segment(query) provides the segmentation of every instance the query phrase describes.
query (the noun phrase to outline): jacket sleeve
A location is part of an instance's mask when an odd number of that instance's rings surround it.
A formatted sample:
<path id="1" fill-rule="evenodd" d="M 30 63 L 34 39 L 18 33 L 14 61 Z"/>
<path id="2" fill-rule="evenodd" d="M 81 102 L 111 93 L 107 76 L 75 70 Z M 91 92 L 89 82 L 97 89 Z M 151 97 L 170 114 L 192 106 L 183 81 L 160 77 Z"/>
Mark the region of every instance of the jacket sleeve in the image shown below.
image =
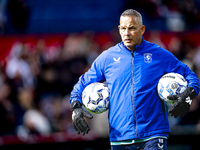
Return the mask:
<path id="1" fill-rule="evenodd" d="M 165 63 L 169 65 L 166 66 L 167 70 L 166 68 L 167 73 L 172 72 L 178 73 L 184 76 L 188 83 L 188 87 L 193 87 L 195 89 L 196 95 L 197 96 L 200 90 L 200 85 L 198 76 L 185 64 L 178 60 L 173 54 L 169 53 L 168 57 L 165 57 L 170 59 L 167 59 L 167 63 Z"/>
<path id="2" fill-rule="evenodd" d="M 81 76 L 80 75 L 79 81 L 75 84 L 73 89 L 71 93 L 70 102 L 71 105 L 74 101 L 78 100 L 82 105 L 82 100 L 81 96 L 83 91 L 85 87 L 91 83 L 103 81 L 105 81 L 104 71 L 104 67 L 105 61 L 107 55 L 107 51 L 105 51 L 101 54 L 100 54 L 92 64 L 91 68 L 85 73 Z"/>

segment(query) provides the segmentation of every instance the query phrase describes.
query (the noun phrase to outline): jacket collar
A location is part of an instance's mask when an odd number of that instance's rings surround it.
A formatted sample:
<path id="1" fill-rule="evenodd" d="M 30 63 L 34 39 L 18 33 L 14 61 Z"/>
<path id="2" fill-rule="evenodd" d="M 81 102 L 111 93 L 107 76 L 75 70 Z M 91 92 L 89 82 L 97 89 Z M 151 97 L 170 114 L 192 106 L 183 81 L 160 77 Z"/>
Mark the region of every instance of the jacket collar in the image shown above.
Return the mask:
<path id="1" fill-rule="evenodd" d="M 142 41 L 140 45 L 136 45 L 134 50 L 132 51 L 136 51 L 140 49 L 141 47 L 142 49 L 143 44 L 144 46 L 145 41 L 142 35 Z M 131 51 L 124 45 L 123 41 L 120 43 L 121 47 L 122 47 L 129 51 Z"/>

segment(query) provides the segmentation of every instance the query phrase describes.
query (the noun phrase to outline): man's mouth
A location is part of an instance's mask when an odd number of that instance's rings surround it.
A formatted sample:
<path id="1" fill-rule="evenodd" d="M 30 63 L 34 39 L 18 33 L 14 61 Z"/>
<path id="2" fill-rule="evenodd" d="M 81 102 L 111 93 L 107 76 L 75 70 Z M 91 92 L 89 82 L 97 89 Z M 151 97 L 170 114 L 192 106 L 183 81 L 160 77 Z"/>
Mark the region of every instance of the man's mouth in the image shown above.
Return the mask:
<path id="1" fill-rule="evenodd" d="M 131 43 L 131 39 L 125 39 L 124 41 L 129 43 L 130 41 Z"/>

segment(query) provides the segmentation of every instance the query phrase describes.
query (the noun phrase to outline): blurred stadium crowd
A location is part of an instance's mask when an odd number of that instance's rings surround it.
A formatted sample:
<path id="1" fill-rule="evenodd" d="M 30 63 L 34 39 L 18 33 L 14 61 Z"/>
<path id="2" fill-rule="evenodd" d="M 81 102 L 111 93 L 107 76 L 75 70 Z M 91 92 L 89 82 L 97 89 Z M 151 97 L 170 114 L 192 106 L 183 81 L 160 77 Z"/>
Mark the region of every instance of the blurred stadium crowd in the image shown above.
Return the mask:
<path id="1" fill-rule="evenodd" d="M 200 14 L 200 1 L 198 0 L 139 0 L 141 1 L 133 0 L 128 0 L 126 8 L 130 8 L 132 7 L 142 13 L 144 21 L 144 22 L 147 26 L 147 29 L 151 30 L 154 29 L 165 30 L 177 32 L 189 30 L 199 30 Z"/>
<path id="2" fill-rule="evenodd" d="M 24 33 L 18 36 L 6 35 L 9 29 L 6 28 L 5 19 L 0 11 L 0 30 L 1 34 L 0 41 L 0 54 L 5 55 L 0 64 L 0 116 L 1 120 L 0 127 L 0 136 L 9 135 L 27 136 L 30 134 L 39 134 L 43 135 L 55 132 L 75 132 L 71 124 L 71 115 L 69 102 L 70 92 L 80 76 L 88 69 L 95 58 L 103 51 L 121 41 L 117 28 L 113 27 L 113 29 L 105 32 L 91 31 L 85 31 L 74 33 L 69 33 L 42 35 L 28 35 Z M 200 77 L 200 43 L 199 39 L 200 33 L 200 1 L 196 0 L 138 0 L 140 1 L 127 0 L 123 9 L 128 8 L 134 8 L 141 12 L 144 17 L 144 23 L 147 28 L 144 38 L 149 41 L 157 44 L 173 53 L 179 59 L 188 65 Z M 171 125 L 200 125 L 200 96 L 199 95 L 192 104 L 190 112 L 182 118 L 176 119 L 169 117 Z M 97 134 L 103 137 L 108 137 L 107 113 L 101 115 L 97 115 L 89 122 L 92 130 Z M 28 31 L 20 27 L 24 32 Z M 18 34 L 19 28 L 15 30 Z M 20 3 L 24 2 L 15 0 Z"/>
<path id="3" fill-rule="evenodd" d="M 0 84 L 0 115 L 2 119 L 2 123 L 0 125 L 0 134 L 3 135 L 15 134 L 19 135 L 36 134 L 48 134 L 52 132 L 73 132 L 71 124 L 71 115 L 69 103 L 69 95 L 74 85 L 82 73 L 83 74 L 88 69 L 92 62 L 102 51 L 102 49 L 106 49 L 112 45 L 113 45 L 111 36 L 106 34 L 95 35 L 94 33 L 81 33 L 65 35 L 55 37 L 47 36 L 47 39 L 32 36 L 30 41 L 30 36 L 26 36 L 21 39 L 18 36 L 18 39 L 14 40 L 12 47 L 4 61 L 1 61 Z M 45 45 L 50 42 L 52 45 Z"/>

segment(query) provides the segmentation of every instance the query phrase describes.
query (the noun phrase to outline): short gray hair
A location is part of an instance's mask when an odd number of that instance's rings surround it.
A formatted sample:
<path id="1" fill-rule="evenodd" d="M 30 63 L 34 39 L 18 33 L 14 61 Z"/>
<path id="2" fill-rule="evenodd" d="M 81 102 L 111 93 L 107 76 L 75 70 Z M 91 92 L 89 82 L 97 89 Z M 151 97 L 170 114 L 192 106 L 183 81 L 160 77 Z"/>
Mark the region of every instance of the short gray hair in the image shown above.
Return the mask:
<path id="1" fill-rule="evenodd" d="M 126 10 L 122 13 L 120 19 L 122 17 L 129 16 L 133 16 L 137 17 L 140 24 L 143 25 L 142 15 L 137 11 L 133 9 L 128 9 Z"/>

